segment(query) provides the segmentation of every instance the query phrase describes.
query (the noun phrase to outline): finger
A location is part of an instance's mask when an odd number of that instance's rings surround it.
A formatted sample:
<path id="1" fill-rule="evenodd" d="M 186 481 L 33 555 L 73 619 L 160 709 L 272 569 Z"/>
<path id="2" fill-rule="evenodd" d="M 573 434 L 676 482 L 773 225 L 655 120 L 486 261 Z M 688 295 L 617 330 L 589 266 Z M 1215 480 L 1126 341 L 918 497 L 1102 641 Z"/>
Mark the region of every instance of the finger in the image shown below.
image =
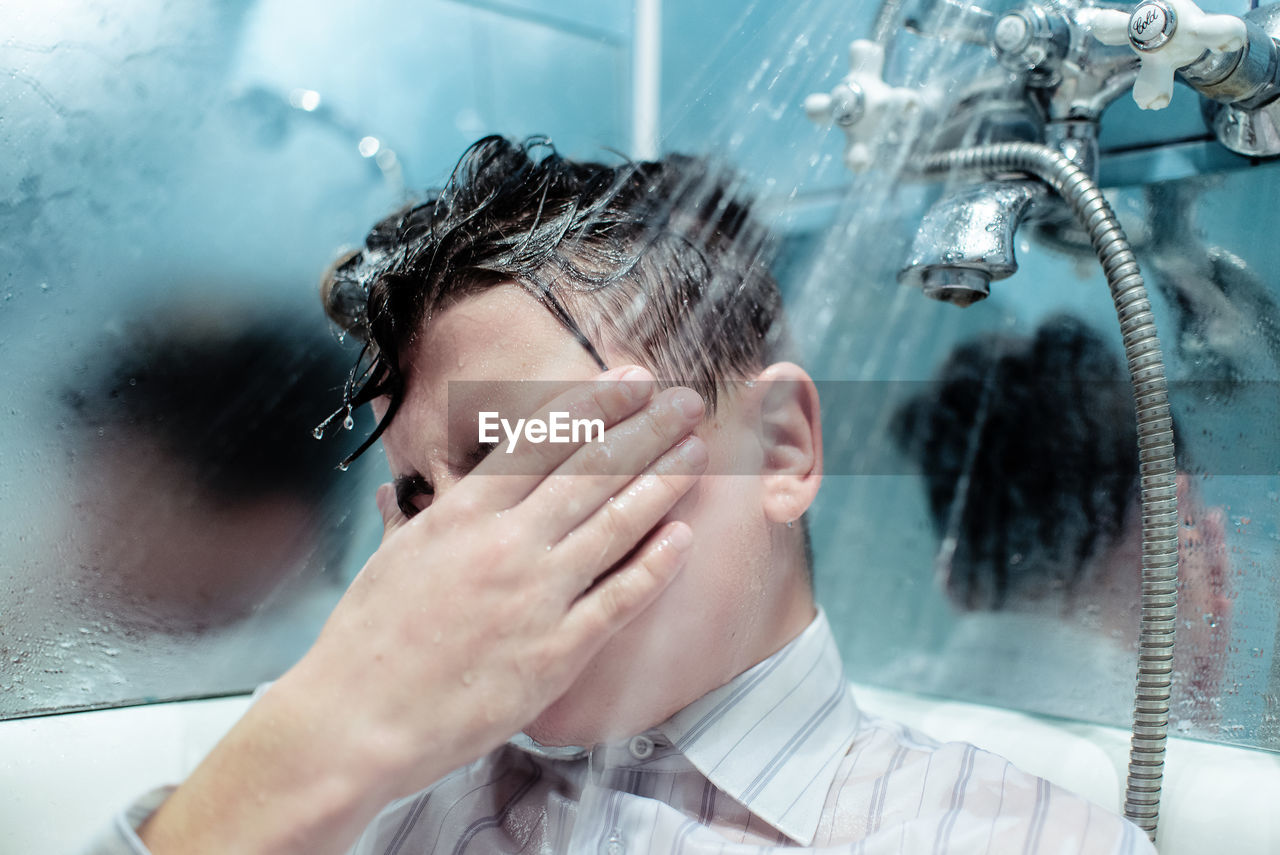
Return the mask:
<path id="1" fill-rule="evenodd" d="M 685 522 L 673 521 L 649 537 L 633 558 L 601 580 L 574 603 L 561 625 L 564 649 L 563 660 L 568 669 L 579 671 L 611 636 L 641 613 L 666 587 L 684 567 L 693 541 L 693 532 Z"/>
<path id="2" fill-rule="evenodd" d="M 566 595 L 572 597 L 584 589 L 611 567 L 625 558 L 695 484 L 707 465 L 708 456 L 705 444 L 699 437 L 691 436 L 660 459 L 611 500 L 603 503 L 585 522 L 554 546 L 557 564 L 565 569 L 564 580 Z"/>
<path id="3" fill-rule="evenodd" d="M 457 489 L 478 490 L 483 495 L 475 497 L 486 505 L 506 509 L 520 502 L 550 473 L 593 436 L 590 431 L 581 431 L 576 442 L 518 442 L 510 453 L 498 448 L 472 470 L 471 476 L 499 476 L 503 477 L 464 478 Z M 569 419 L 601 420 L 606 430 L 646 406 L 654 391 L 652 374 L 640 366 L 628 366 L 609 371 L 592 381 L 579 384 L 557 396 L 531 417 L 550 422 L 551 413 L 567 413 Z"/>
<path id="4" fill-rule="evenodd" d="M 702 421 L 704 410 L 702 399 L 690 389 L 678 387 L 662 391 L 647 407 L 607 431 L 603 441 L 582 446 L 529 494 L 522 504 L 521 513 L 527 514 L 538 528 L 546 533 L 549 543 L 555 543 L 583 523 L 685 437 Z"/>

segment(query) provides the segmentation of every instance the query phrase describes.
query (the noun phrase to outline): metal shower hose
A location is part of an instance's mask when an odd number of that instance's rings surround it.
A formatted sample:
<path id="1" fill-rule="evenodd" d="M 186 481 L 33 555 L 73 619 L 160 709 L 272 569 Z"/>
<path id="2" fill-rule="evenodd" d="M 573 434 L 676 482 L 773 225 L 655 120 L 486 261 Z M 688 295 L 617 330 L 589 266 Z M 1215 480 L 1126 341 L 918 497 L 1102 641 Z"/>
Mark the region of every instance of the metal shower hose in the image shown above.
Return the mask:
<path id="1" fill-rule="evenodd" d="M 1066 202 L 1087 232 L 1105 273 L 1118 316 L 1136 405 L 1142 510 L 1142 605 L 1136 694 L 1124 813 L 1155 840 L 1167 737 L 1176 617 L 1178 549 L 1178 520 L 1175 453 L 1165 371 L 1151 308 L 1138 264 L 1123 230 L 1097 184 L 1077 165 L 1059 152 L 1040 144 L 1015 142 L 983 146 L 923 157 L 921 170 L 928 173 L 979 170 L 1017 170 L 1035 175 L 1052 187 Z"/>

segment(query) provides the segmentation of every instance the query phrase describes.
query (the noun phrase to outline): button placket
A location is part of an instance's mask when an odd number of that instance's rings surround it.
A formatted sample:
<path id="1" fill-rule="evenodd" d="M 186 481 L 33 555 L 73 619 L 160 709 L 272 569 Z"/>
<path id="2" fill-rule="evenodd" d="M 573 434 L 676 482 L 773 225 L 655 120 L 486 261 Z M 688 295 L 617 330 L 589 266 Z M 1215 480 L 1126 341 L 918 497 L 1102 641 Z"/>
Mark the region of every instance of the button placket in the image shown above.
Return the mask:
<path id="1" fill-rule="evenodd" d="M 615 828 L 611 830 L 607 838 L 600 848 L 601 855 L 625 855 L 626 847 L 619 830 Z"/>

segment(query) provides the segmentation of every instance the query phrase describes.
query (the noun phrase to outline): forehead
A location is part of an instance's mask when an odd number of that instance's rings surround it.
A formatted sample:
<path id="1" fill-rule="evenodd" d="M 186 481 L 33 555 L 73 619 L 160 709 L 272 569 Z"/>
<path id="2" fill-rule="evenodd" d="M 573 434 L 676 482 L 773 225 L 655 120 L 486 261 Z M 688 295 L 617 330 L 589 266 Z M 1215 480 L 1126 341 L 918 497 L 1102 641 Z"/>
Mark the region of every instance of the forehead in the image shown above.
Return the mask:
<path id="1" fill-rule="evenodd" d="M 490 407 L 525 414 L 566 386 L 596 376 L 600 371 L 584 348 L 539 301 L 515 284 L 498 286 L 462 299 L 435 314 L 403 356 L 401 368 L 405 378 L 405 395 L 400 409 L 383 438 L 388 450 L 404 445 L 407 437 L 431 436 L 435 442 L 443 444 L 451 406 L 455 414 Z"/>

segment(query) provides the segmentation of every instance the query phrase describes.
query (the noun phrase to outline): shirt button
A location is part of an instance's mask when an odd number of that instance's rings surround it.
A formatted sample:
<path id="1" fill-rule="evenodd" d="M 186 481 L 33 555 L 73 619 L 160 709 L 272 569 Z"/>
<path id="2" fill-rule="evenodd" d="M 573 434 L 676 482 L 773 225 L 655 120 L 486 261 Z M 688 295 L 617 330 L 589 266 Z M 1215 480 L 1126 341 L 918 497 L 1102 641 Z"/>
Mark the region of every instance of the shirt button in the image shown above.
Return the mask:
<path id="1" fill-rule="evenodd" d="M 613 830 L 601 848 L 602 855 L 624 855 L 626 848 L 620 834 L 617 830 Z"/>
<path id="2" fill-rule="evenodd" d="M 631 739 L 629 745 L 629 750 L 633 757 L 639 760 L 643 760 L 649 758 L 654 753 L 655 745 L 653 741 L 647 737 L 639 734 Z"/>

